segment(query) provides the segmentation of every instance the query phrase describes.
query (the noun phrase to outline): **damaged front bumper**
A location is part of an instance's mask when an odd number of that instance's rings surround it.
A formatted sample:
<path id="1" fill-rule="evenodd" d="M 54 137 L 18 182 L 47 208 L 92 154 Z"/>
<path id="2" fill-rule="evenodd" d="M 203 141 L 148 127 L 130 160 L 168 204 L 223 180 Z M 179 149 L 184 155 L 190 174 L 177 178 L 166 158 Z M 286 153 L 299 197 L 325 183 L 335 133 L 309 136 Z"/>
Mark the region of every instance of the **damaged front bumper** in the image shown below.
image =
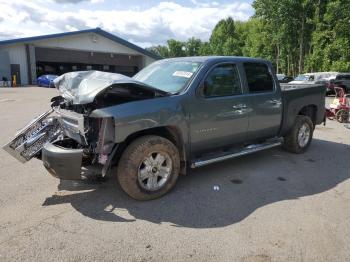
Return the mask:
<path id="1" fill-rule="evenodd" d="M 42 160 L 44 166 L 51 175 L 60 179 L 77 180 L 86 177 L 87 171 L 90 167 L 95 175 L 98 169 L 100 174 L 105 175 L 110 167 L 111 161 L 117 147 L 114 143 L 114 126 L 112 118 L 108 118 L 92 119 L 76 112 L 57 108 L 53 108 L 36 118 L 16 134 L 15 138 L 5 145 L 3 149 L 21 162 L 24 163 L 35 157 Z M 94 121 L 95 125 L 86 125 L 90 121 Z M 91 137 L 89 142 L 86 137 L 87 133 Z"/>
<path id="2" fill-rule="evenodd" d="M 81 169 L 82 165 L 83 149 L 76 149 L 64 148 L 50 143 L 46 143 L 42 149 L 42 158 L 43 164 L 50 174 L 57 178 L 71 180 L 77 180 L 81 179 Z"/>
<path id="3" fill-rule="evenodd" d="M 3 146 L 4 150 L 21 162 L 24 163 L 37 156 L 40 155 L 40 152 L 44 144 L 55 140 L 62 134 L 62 130 L 59 122 L 57 118 L 51 116 L 53 109 L 52 109 L 44 113 L 34 119 L 16 134 L 15 138 L 8 143 Z"/>

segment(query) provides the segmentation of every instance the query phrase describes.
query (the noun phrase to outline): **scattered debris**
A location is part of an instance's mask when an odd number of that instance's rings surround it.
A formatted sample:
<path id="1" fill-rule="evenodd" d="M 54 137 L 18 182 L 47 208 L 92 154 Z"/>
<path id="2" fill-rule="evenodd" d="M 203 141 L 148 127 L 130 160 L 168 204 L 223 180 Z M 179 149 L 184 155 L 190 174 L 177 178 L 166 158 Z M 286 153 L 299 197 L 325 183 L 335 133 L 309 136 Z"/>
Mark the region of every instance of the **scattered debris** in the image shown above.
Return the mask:
<path id="1" fill-rule="evenodd" d="M 287 179 L 283 177 L 278 177 L 277 179 L 280 181 L 287 181 Z"/>
<path id="2" fill-rule="evenodd" d="M 230 181 L 234 184 L 242 184 L 243 181 L 239 179 L 233 179 Z"/>
<path id="3" fill-rule="evenodd" d="M 308 159 L 305 161 L 312 162 L 317 162 L 313 159 Z"/>

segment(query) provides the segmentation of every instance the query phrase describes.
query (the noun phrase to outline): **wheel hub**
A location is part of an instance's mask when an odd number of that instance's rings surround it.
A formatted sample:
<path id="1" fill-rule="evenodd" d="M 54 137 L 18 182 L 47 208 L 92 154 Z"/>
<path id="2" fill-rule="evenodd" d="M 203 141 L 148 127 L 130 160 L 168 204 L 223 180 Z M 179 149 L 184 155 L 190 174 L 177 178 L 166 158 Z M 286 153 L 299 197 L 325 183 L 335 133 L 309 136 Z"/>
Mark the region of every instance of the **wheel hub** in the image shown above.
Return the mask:
<path id="1" fill-rule="evenodd" d="M 300 127 L 298 134 L 298 143 L 300 147 L 304 147 L 308 144 L 310 137 L 311 131 L 309 126 L 305 123 Z"/>
<path id="2" fill-rule="evenodd" d="M 138 172 L 138 178 L 139 184 L 142 188 L 150 191 L 154 191 L 159 189 L 165 185 L 169 178 L 172 171 L 172 162 L 170 157 L 167 153 L 163 152 L 155 152 L 144 158 L 139 167 Z"/>

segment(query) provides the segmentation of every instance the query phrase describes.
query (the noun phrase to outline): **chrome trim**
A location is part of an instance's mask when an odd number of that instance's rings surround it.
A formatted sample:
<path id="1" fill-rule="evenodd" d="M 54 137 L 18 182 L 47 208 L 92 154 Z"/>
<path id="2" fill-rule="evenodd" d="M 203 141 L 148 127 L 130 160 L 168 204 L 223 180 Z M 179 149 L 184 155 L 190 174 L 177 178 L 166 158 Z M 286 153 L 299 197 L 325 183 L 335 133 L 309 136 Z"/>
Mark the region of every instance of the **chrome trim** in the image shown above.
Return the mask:
<path id="1" fill-rule="evenodd" d="M 53 109 L 58 116 L 58 119 L 62 127 L 64 134 L 82 144 L 87 144 L 84 127 L 84 115 L 75 112 L 70 110 L 63 109 L 56 107 Z"/>
<path id="2" fill-rule="evenodd" d="M 246 148 L 248 149 L 239 152 L 222 156 L 219 157 L 206 160 L 200 160 L 195 162 L 191 164 L 191 168 L 195 168 L 200 167 L 214 163 L 241 156 L 249 154 L 260 151 L 278 146 L 279 146 L 283 143 L 280 141 L 278 142 L 276 142 L 268 144 L 261 144 L 264 146 L 256 146 L 251 148 L 247 147 Z"/>
<path id="3" fill-rule="evenodd" d="M 53 113 L 52 108 L 46 112 L 35 118 L 32 121 L 19 131 L 17 133 L 14 139 L 9 142 L 3 146 L 3 149 L 18 160 L 23 163 L 27 162 L 39 152 L 44 144 L 51 141 L 56 139 L 62 132 L 57 119 L 49 116 Z"/>

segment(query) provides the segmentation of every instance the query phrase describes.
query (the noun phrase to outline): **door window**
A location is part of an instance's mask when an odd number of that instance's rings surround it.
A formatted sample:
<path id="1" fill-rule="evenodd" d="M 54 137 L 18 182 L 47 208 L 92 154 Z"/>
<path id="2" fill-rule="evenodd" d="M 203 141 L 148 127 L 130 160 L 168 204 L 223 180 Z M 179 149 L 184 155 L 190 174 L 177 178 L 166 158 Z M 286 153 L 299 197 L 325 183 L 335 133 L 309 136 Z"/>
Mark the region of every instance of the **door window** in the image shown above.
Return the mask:
<path id="1" fill-rule="evenodd" d="M 231 64 L 224 64 L 216 67 L 212 70 L 206 78 L 204 82 L 204 86 L 203 95 L 206 97 L 212 97 L 227 96 L 238 95 L 242 94 L 241 84 L 238 71 L 235 65 Z"/>
<path id="2" fill-rule="evenodd" d="M 267 65 L 260 63 L 244 63 L 244 67 L 248 84 L 249 92 L 252 93 L 271 92 L 274 90 L 274 86 L 272 77 L 268 69 Z"/>

